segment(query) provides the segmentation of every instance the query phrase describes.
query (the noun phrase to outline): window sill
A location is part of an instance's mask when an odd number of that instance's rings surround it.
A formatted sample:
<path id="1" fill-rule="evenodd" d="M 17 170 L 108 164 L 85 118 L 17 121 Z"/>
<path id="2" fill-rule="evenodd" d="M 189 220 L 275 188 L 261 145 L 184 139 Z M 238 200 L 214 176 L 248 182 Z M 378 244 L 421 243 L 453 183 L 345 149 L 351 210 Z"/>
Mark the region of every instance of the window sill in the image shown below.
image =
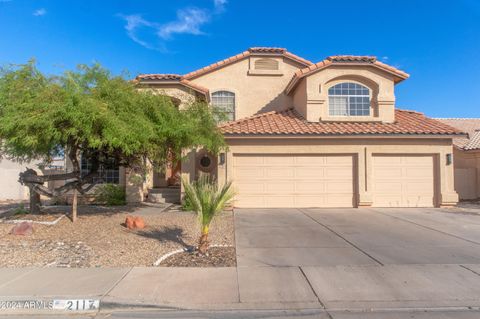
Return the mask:
<path id="1" fill-rule="evenodd" d="M 248 75 L 259 76 L 283 76 L 283 72 L 280 70 L 259 70 L 252 69 L 248 70 Z"/>
<path id="2" fill-rule="evenodd" d="M 382 122 L 381 118 L 369 116 L 327 116 L 325 117 L 321 117 L 320 120 L 322 122 Z"/>

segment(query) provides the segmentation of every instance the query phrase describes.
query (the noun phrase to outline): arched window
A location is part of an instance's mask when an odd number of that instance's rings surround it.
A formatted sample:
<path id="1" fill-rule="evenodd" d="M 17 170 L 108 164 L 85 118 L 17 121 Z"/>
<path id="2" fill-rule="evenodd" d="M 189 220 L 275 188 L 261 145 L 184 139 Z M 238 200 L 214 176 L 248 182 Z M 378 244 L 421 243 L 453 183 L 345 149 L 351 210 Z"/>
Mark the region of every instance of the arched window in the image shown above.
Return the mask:
<path id="1" fill-rule="evenodd" d="M 279 65 L 278 61 L 273 59 L 267 58 L 263 58 L 255 60 L 254 65 L 256 70 L 277 70 L 279 69 Z"/>
<path id="2" fill-rule="evenodd" d="M 362 85 L 356 83 L 344 82 L 345 83 L 340 83 L 333 86 L 328 90 L 329 100 L 329 116 L 370 116 L 370 92 L 368 88 Z"/>
<path id="3" fill-rule="evenodd" d="M 221 112 L 225 114 L 228 120 L 235 120 L 235 94 L 231 92 L 227 91 L 218 91 L 213 93 L 212 94 L 211 103 L 214 109 Z"/>

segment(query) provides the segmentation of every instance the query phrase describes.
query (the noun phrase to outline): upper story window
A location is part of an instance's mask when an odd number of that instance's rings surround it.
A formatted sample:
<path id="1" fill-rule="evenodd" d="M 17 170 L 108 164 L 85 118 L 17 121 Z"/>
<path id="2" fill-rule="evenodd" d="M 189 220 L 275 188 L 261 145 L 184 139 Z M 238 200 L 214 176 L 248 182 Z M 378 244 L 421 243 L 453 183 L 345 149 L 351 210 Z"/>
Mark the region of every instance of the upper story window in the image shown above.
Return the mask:
<path id="1" fill-rule="evenodd" d="M 217 91 L 212 94 L 211 102 L 213 107 L 217 110 L 225 114 L 227 120 L 235 120 L 235 94 L 231 92 L 227 91 Z"/>
<path id="2" fill-rule="evenodd" d="M 277 70 L 279 69 L 279 65 L 278 61 L 273 59 L 267 58 L 261 58 L 263 59 L 259 59 L 255 60 L 254 64 L 254 68 L 257 70 Z"/>
<path id="3" fill-rule="evenodd" d="M 328 90 L 329 100 L 329 116 L 370 116 L 370 92 L 368 88 L 362 85 L 356 83 L 344 82 L 333 86 Z"/>

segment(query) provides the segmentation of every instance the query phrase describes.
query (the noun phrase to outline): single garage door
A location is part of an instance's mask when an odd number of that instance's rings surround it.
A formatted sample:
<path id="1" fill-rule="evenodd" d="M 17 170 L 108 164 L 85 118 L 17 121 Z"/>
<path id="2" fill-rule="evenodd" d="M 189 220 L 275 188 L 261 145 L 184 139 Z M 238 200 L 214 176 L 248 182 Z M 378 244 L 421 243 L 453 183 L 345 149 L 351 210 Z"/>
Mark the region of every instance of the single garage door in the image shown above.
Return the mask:
<path id="1" fill-rule="evenodd" d="M 373 187 L 372 191 L 373 195 L 373 206 L 378 207 L 433 207 L 435 195 L 434 178 L 434 160 L 433 156 L 386 156 L 373 156 Z"/>
<path id="2" fill-rule="evenodd" d="M 354 202 L 353 155 L 299 155 L 243 154 L 234 154 L 234 175 L 233 180 L 237 193 L 235 207 L 299 207 L 352 207 Z"/>

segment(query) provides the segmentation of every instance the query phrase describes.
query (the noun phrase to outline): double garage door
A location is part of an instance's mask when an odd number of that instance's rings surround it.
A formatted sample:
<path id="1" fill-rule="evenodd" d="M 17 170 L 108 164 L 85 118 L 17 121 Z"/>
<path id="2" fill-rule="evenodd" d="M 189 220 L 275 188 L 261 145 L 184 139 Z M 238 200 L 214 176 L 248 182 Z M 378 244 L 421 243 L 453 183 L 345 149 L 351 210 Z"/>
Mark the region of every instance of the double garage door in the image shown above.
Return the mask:
<path id="1" fill-rule="evenodd" d="M 356 179 L 357 171 L 355 157 L 351 155 L 295 155 L 253 154 L 234 154 L 234 161 L 233 165 L 235 188 L 237 193 L 235 207 L 297 207 L 352 207 L 356 205 L 357 183 Z M 382 207 L 432 207 L 434 202 L 434 183 L 433 156 L 373 156 L 372 181 L 373 206 Z"/>

